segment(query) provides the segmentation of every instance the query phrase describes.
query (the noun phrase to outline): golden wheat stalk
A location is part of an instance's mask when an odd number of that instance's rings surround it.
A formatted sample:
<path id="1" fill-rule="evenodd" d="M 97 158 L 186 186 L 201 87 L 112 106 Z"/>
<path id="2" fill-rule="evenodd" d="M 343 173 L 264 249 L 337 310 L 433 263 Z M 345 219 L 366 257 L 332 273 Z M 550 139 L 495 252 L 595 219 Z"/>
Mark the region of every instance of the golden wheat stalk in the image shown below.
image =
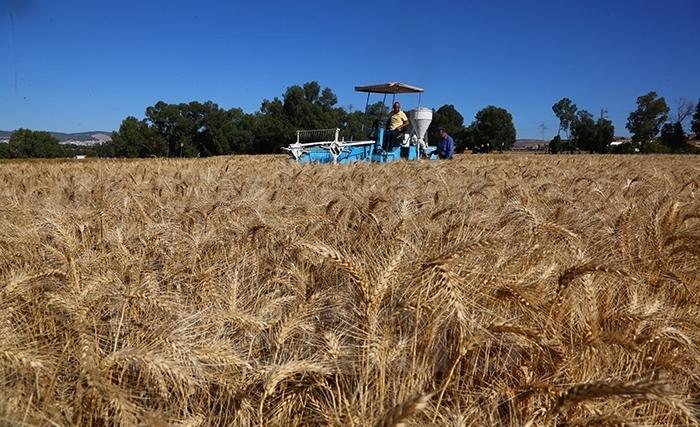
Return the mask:
<path id="1" fill-rule="evenodd" d="M 689 422 L 694 425 L 699 425 L 692 409 L 685 404 L 682 400 L 674 396 L 667 380 L 657 380 L 641 379 L 632 381 L 617 381 L 613 380 L 589 382 L 575 385 L 569 388 L 559 396 L 549 414 L 555 415 L 580 402 L 597 398 L 610 397 L 634 398 L 657 401 L 677 411 Z"/>
<path id="2" fill-rule="evenodd" d="M 432 398 L 433 394 L 429 393 L 427 394 L 421 395 L 403 402 L 393 408 L 382 417 L 378 422 L 373 425 L 376 427 L 403 427 L 408 418 L 421 411 L 426 407 L 428 401 Z"/>

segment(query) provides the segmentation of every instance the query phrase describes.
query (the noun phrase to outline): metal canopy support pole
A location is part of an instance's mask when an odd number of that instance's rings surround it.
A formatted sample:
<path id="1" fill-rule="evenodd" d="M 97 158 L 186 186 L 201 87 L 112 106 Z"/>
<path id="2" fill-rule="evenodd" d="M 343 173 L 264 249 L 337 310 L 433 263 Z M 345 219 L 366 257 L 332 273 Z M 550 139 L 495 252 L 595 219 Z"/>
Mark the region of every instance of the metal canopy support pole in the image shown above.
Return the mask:
<path id="1" fill-rule="evenodd" d="M 380 115 L 378 121 L 378 128 L 383 116 L 384 109 L 386 108 L 386 99 L 387 95 L 385 92 L 383 97 L 382 104 L 382 108 L 380 111 Z M 387 151 L 386 149 L 384 140 L 381 141 L 382 150 L 385 152 Z"/>
<path id="2" fill-rule="evenodd" d="M 363 138 L 365 137 L 364 133 L 366 121 L 368 110 L 369 101 L 371 92 L 367 92 L 367 96 L 365 108 L 362 123 L 361 130 L 363 133 Z"/>

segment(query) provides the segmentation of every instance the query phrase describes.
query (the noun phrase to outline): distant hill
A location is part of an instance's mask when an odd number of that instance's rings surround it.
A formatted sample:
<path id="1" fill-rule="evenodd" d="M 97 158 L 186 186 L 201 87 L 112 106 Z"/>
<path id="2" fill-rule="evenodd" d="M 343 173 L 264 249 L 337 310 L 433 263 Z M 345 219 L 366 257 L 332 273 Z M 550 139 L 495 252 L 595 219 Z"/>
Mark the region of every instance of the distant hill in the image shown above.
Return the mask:
<path id="1" fill-rule="evenodd" d="M 93 145 L 102 143 L 111 140 L 111 131 L 93 131 L 74 133 L 69 133 L 53 132 L 49 131 L 49 133 L 58 139 L 60 143 L 64 144 L 87 145 Z M 0 131 L 0 142 L 7 141 L 14 131 Z"/>

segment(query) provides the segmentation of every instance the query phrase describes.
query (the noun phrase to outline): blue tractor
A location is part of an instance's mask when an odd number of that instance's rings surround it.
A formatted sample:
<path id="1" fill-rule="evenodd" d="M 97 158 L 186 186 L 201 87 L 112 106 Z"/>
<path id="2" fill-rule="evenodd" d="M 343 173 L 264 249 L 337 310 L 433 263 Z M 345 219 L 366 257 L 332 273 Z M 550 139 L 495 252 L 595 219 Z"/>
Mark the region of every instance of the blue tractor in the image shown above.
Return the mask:
<path id="1" fill-rule="evenodd" d="M 292 161 L 303 163 L 330 163 L 339 164 L 359 162 L 371 162 L 384 163 L 403 159 L 407 160 L 436 159 L 436 147 L 428 146 L 426 139 L 427 130 L 432 120 L 432 109 L 418 107 L 408 112 L 409 127 L 393 141 L 386 137 L 385 126 L 387 117 L 380 116 L 374 120 L 370 139 L 361 141 L 347 141 L 339 139 L 340 129 L 297 130 L 296 141 L 283 149 L 288 152 Z M 367 93 L 365 112 L 366 117 L 371 93 L 383 94 L 382 104 L 386 107 L 387 95 L 392 94 L 392 105 L 397 94 L 416 93 L 420 95 L 425 90 L 421 88 L 397 82 L 355 87 L 355 91 Z"/>

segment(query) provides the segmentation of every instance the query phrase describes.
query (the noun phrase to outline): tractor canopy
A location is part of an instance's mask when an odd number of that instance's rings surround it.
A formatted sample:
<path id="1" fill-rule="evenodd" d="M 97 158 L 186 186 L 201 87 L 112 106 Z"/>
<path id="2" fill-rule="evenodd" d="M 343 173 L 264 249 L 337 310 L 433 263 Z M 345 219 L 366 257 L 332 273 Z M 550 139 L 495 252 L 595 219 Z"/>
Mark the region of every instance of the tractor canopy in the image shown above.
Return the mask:
<path id="1" fill-rule="evenodd" d="M 355 87 L 355 91 L 360 92 L 372 93 L 389 94 L 419 93 L 424 92 L 424 89 L 419 87 L 406 84 L 398 82 L 390 82 L 388 83 L 376 84 L 372 85 L 358 86 Z"/>

